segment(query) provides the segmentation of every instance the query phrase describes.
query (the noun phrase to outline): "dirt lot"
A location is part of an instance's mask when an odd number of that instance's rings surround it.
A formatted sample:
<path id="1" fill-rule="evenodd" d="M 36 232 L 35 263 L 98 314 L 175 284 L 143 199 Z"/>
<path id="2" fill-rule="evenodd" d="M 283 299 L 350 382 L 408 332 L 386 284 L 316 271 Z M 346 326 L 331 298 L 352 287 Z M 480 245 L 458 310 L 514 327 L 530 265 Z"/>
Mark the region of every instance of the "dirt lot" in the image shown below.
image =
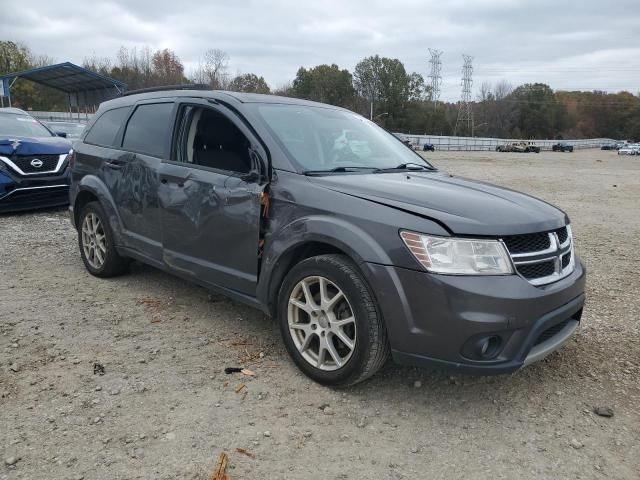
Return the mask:
<path id="1" fill-rule="evenodd" d="M 107 281 L 91 277 L 80 263 L 75 234 L 64 211 L 9 215 L 0 218 L 0 479 L 209 479 L 219 452 L 229 452 L 231 479 L 438 479 L 469 478 L 542 479 L 640 479 L 640 315 L 638 243 L 640 239 L 640 157 L 617 157 L 614 152 L 582 151 L 571 154 L 428 153 L 429 160 L 452 173 L 482 179 L 527 192 L 562 206 L 572 218 L 578 251 L 589 269 L 588 300 L 579 334 L 563 349 L 542 362 L 508 377 L 467 377 L 389 365 L 373 379 L 349 390 L 332 390 L 313 383 L 300 374 L 287 358 L 274 322 L 255 311 L 143 265 L 135 264 L 130 275 Z M 224 366 L 249 366 L 258 376 L 224 375 Z M 594 414 L 594 407 L 610 407 L 615 414 L 610 419 Z M 104 376 L 93 372 L 96 361 L 104 367 Z"/>

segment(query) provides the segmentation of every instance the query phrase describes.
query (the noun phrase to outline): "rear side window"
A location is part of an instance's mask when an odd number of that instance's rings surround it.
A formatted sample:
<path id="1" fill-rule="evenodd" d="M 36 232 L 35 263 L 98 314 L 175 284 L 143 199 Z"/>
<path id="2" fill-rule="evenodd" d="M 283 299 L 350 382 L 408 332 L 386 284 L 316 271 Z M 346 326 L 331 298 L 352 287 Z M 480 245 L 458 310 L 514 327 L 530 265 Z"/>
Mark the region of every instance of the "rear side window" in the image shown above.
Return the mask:
<path id="1" fill-rule="evenodd" d="M 107 111 L 98 118 L 86 136 L 84 140 L 86 143 L 109 147 L 113 146 L 117 134 L 125 120 L 129 111 L 129 107 L 122 107 Z"/>
<path id="2" fill-rule="evenodd" d="M 130 151 L 158 157 L 163 157 L 165 146 L 167 139 L 170 134 L 170 128 L 172 119 L 171 115 L 174 103 L 160 103 L 158 104 L 146 104 L 138 106 L 128 122 L 123 141 L 123 149 Z"/>

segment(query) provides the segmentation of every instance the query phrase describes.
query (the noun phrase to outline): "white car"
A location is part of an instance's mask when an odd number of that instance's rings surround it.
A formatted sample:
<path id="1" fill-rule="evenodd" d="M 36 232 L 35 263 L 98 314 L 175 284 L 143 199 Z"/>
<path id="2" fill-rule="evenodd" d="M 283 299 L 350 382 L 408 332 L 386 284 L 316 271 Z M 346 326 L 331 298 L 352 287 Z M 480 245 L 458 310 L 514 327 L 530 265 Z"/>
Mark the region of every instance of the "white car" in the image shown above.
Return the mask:
<path id="1" fill-rule="evenodd" d="M 640 155 L 640 144 L 627 144 L 618 150 L 618 155 Z"/>

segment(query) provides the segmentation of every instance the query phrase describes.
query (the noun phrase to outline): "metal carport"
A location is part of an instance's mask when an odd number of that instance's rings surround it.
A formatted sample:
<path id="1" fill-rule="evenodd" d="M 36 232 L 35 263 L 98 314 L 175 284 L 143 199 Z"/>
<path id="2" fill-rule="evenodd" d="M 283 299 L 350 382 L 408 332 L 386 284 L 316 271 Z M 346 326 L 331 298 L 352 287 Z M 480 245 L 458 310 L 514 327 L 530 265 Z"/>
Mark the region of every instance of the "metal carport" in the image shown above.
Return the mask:
<path id="1" fill-rule="evenodd" d="M 18 78 L 29 80 L 61 91 L 67 94 L 69 101 L 69 110 L 71 113 L 74 106 L 77 110 L 78 116 L 83 109 L 85 114 L 89 111 L 94 111 L 101 102 L 121 95 L 127 90 L 127 84 L 118 80 L 94 72 L 69 62 L 51 65 L 8 74 L 0 76 L 0 93 L 7 97 L 11 107 L 11 87 Z M 4 98 L 2 102 L 4 107 Z"/>

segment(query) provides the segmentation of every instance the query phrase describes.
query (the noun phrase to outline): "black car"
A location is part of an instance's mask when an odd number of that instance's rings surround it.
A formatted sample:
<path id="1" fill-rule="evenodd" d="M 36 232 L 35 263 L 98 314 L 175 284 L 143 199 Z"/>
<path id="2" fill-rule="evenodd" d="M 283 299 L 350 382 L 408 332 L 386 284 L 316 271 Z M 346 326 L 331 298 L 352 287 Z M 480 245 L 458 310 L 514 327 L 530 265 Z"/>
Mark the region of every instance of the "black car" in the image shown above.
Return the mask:
<path id="1" fill-rule="evenodd" d="M 557 152 L 555 151 L 562 152 L 573 152 L 574 148 L 572 145 L 566 143 L 560 142 L 561 143 L 554 144 L 552 147 L 552 151 Z"/>
<path id="2" fill-rule="evenodd" d="M 374 374 L 391 354 L 396 362 L 484 374 L 511 372 L 548 355 L 568 340 L 579 324 L 584 301 L 585 270 L 574 252 L 571 227 L 566 213 L 528 195 L 450 175 L 435 168 L 378 125 L 345 109 L 302 100 L 266 95 L 211 91 L 170 90 L 135 94 L 103 103 L 78 144 L 72 161 L 71 218 L 77 229 L 80 255 L 88 271 L 99 278 L 123 274 L 133 258 L 253 306 L 277 318 L 287 350 L 302 371 L 318 382 L 335 385 L 353 384 Z"/>
<path id="3" fill-rule="evenodd" d="M 71 142 L 58 136 L 24 111 L 14 108 L 1 108 L 0 113 L 0 212 L 16 211 L 68 205 L 69 173 L 67 167 L 69 154 L 71 150 Z"/>

